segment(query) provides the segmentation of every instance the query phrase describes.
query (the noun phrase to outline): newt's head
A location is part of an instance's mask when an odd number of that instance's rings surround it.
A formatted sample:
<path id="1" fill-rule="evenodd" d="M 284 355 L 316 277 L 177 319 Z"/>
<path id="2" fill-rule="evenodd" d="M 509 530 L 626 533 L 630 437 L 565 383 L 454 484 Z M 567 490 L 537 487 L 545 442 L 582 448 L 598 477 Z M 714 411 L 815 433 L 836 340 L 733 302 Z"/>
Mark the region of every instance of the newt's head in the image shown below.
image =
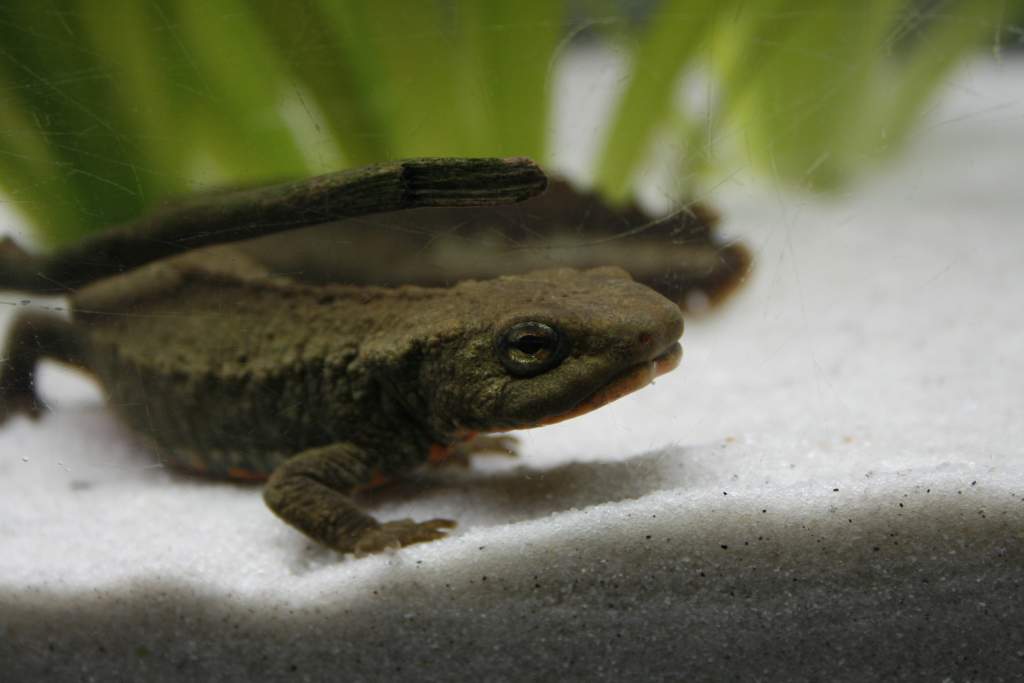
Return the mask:
<path id="1" fill-rule="evenodd" d="M 655 377 L 675 368 L 681 357 L 682 316 L 676 305 L 653 290 L 632 280 L 626 272 L 617 268 L 600 268 L 589 270 L 555 269 L 485 281 L 464 283 L 450 290 L 457 299 L 433 339 L 441 342 L 422 346 L 421 385 L 438 431 L 498 431 L 546 425 L 583 414 L 649 384 Z"/>

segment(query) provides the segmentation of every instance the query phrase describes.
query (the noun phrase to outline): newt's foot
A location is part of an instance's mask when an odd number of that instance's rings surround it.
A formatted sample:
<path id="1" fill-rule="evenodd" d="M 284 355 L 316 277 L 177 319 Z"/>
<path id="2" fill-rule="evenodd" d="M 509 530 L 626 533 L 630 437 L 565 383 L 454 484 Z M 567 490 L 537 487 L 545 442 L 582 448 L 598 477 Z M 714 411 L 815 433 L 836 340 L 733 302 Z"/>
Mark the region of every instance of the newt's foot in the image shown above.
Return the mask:
<path id="1" fill-rule="evenodd" d="M 423 522 L 416 522 L 410 519 L 403 519 L 382 524 L 365 532 L 354 547 L 354 553 L 358 556 L 367 555 L 389 549 L 395 549 L 413 544 L 441 539 L 447 535 L 443 530 L 455 528 L 456 522 L 446 519 L 434 519 Z"/>
<path id="2" fill-rule="evenodd" d="M 476 455 L 495 455 L 507 457 L 517 457 L 520 441 L 518 437 L 506 434 L 499 435 L 480 435 L 456 447 L 463 448 L 467 458 Z"/>
<path id="3" fill-rule="evenodd" d="M 431 460 L 431 464 L 440 465 L 454 465 L 462 467 L 469 467 L 473 457 L 484 455 L 494 455 L 506 457 L 518 457 L 519 439 L 511 435 L 503 434 L 501 435 L 478 435 L 468 440 L 451 445 L 445 451 L 442 457 Z"/>

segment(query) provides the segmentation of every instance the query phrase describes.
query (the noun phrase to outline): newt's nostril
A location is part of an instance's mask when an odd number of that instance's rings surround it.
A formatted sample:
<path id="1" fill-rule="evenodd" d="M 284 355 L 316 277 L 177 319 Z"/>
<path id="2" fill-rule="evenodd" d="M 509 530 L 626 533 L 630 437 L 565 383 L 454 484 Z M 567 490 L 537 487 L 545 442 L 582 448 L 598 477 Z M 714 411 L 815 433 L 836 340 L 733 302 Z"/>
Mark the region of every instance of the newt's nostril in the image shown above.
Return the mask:
<path id="1" fill-rule="evenodd" d="M 652 336 L 648 333 L 641 333 L 638 337 L 638 341 L 641 346 L 647 346 L 651 344 L 652 340 Z"/>

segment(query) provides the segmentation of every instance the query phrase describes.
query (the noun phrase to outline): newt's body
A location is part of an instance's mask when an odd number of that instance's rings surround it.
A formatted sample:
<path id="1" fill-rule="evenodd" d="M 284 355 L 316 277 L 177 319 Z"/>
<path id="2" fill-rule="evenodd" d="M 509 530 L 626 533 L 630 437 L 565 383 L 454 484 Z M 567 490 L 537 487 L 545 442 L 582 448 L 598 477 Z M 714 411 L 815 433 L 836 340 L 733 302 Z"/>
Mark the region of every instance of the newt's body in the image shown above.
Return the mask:
<path id="1" fill-rule="evenodd" d="M 683 321 L 676 305 L 614 267 L 584 271 L 557 269 L 483 281 L 467 281 L 450 288 L 388 288 L 304 284 L 272 275 L 231 247 L 217 247 L 158 262 L 85 286 L 71 295 L 72 321 L 28 312 L 14 321 L 0 380 L 0 419 L 16 410 L 37 411 L 33 374 L 37 359 L 49 356 L 80 367 L 97 376 L 113 409 L 169 462 L 226 476 L 269 476 L 264 498 L 275 513 L 317 541 L 341 551 L 371 551 L 442 537 L 449 520 L 379 522 L 356 508 L 349 494 L 379 476 L 406 472 L 471 433 L 499 431 L 548 423 L 591 409 L 643 385 L 678 362 Z"/>

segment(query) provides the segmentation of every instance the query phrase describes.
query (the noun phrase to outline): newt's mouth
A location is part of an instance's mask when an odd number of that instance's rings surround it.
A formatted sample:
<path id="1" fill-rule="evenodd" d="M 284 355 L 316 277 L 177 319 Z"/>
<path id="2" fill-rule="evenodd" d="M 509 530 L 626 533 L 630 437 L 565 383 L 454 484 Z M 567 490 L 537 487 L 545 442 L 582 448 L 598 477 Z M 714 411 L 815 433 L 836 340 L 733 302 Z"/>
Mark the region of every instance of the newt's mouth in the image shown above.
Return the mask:
<path id="1" fill-rule="evenodd" d="M 647 386 L 656 378 L 671 371 L 679 365 L 682 357 L 682 346 L 677 342 L 651 360 L 642 362 L 629 368 L 568 411 L 555 415 L 532 424 L 516 427 L 521 429 L 546 426 L 579 416 L 592 411 Z"/>

